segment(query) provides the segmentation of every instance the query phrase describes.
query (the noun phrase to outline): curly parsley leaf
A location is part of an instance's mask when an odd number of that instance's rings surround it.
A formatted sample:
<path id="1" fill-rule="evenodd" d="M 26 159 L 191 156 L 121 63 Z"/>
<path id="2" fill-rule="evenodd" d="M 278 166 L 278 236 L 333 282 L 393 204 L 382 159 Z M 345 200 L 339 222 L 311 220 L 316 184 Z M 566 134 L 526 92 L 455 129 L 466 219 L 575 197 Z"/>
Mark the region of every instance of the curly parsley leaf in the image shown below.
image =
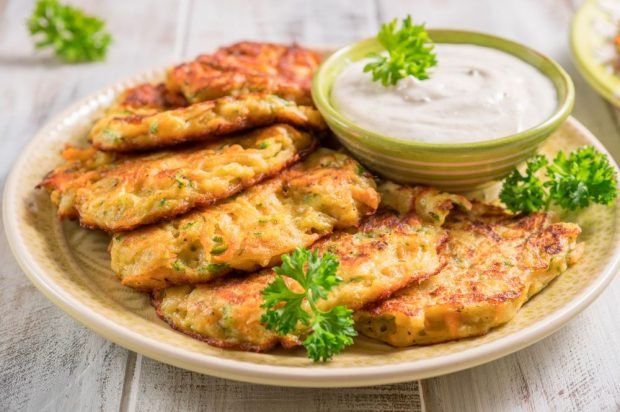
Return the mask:
<path id="1" fill-rule="evenodd" d="M 304 340 L 303 344 L 307 351 L 309 357 L 315 361 L 327 361 L 340 352 L 347 346 L 353 343 L 352 337 L 357 334 L 354 328 L 354 322 L 352 317 L 353 311 L 343 306 L 337 306 L 329 311 L 317 314 L 312 325 L 312 333 Z"/>
<path id="2" fill-rule="evenodd" d="M 610 165 L 607 157 L 590 146 L 586 146 L 573 151 L 568 157 L 562 152 L 558 153 L 552 163 L 547 169 L 547 175 L 550 180 L 544 184 L 549 188 L 550 199 L 556 204 L 565 209 L 574 210 L 586 207 L 593 203 L 608 205 L 613 204 L 617 196 L 617 185 L 615 169 Z"/>
<path id="3" fill-rule="evenodd" d="M 310 323 L 310 316 L 302 307 L 302 303 L 306 297 L 306 293 L 296 293 L 289 289 L 282 277 L 278 277 L 261 292 L 264 297 L 264 303 L 261 307 L 268 309 L 261 318 L 262 323 L 266 324 L 267 328 L 275 331 L 281 335 L 285 335 L 295 330 L 298 324 L 301 323 L 306 326 Z"/>
<path id="4" fill-rule="evenodd" d="M 111 36 L 105 29 L 105 22 L 96 17 L 87 15 L 77 8 L 59 3 L 58 0 L 38 0 L 32 15 L 26 22 L 31 35 L 36 37 L 35 45 L 37 49 L 48 47 L 52 47 L 58 57 L 70 63 L 101 60 L 105 58 L 108 47 L 112 40 Z"/>
<path id="5" fill-rule="evenodd" d="M 500 199 L 512 212 L 532 212 L 547 209 L 552 204 L 571 211 L 587 207 L 593 203 L 608 205 L 614 204 L 617 194 L 617 182 L 616 171 L 605 154 L 599 152 L 591 146 L 585 146 L 572 152 L 568 156 L 561 150 L 550 164 L 544 156 L 537 155 L 527 162 L 524 175 L 515 169 L 504 181 L 500 195 Z M 535 174 L 544 167 L 547 178 L 544 182 Z"/>
<path id="6" fill-rule="evenodd" d="M 543 183 L 535 174 L 549 163 L 543 155 L 536 155 L 526 163 L 525 175 L 515 169 L 504 181 L 499 197 L 511 212 L 531 212 L 543 209 L 547 203 L 547 196 Z"/>
<path id="7" fill-rule="evenodd" d="M 269 329 L 275 331 L 282 336 L 300 329 L 310 331 L 303 343 L 309 357 L 315 361 L 327 361 L 353 342 L 352 337 L 357 335 L 352 316 L 352 311 L 343 306 L 337 306 L 327 311 L 320 310 L 317 306 L 317 301 L 327 298 L 329 292 L 343 280 L 336 275 L 339 263 L 335 255 L 329 253 L 319 256 L 318 251 L 312 252 L 303 248 L 297 248 L 292 254 L 283 256 L 281 266 L 273 268 L 278 276 L 261 293 L 264 299 L 262 307 L 266 309 L 260 320 Z M 291 289 L 283 279 L 287 277 L 294 280 L 304 291 L 298 292 Z"/>
<path id="8" fill-rule="evenodd" d="M 399 80 L 408 76 L 413 76 L 420 80 L 428 79 L 428 69 L 437 64 L 436 55 L 433 50 L 434 46 L 431 39 L 423 25 L 414 25 L 410 15 L 402 21 L 401 27 L 398 29 L 398 20 L 395 19 L 388 23 L 383 24 L 377 36 L 378 41 L 385 49 L 388 55 L 376 53 L 371 55 L 372 61 L 364 66 L 363 71 L 372 73 L 373 81 L 380 81 L 384 86 L 395 85 Z"/>

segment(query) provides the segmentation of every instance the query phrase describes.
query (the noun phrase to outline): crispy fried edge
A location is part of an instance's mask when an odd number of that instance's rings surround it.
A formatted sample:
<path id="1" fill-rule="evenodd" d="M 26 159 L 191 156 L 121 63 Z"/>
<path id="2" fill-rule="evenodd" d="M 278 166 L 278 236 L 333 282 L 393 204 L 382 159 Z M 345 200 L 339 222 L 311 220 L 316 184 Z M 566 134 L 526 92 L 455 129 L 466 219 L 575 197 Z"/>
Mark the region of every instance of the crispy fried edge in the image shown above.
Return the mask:
<path id="1" fill-rule="evenodd" d="M 89 229 L 100 229 L 110 233 L 118 233 L 133 230 L 139 227 L 170 219 L 188 212 L 191 210 L 210 206 L 220 201 L 230 197 L 244 190 L 261 182 L 274 177 L 286 169 L 302 160 L 315 150 L 318 144 L 317 140 L 314 136 L 310 136 L 312 140 L 309 146 L 299 151 L 280 168 L 264 173 L 257 175 L 252 179 L 243 183 L 238 184 L 225 195 L 219 198 L 212 198 L 208 200 L 199 201 L 191 205 L 187 204 L 170 213 L 154 214 L 150 219 L 144 219 L 140 224 L 126 225 L 120 225 L 104 227 L 98 225 L 94 222 L 90 222 L 83 219 L 79 209 L 79 204 L 76 208 L 78 212 L 80 226 Z"/>
<path id="2" fill-rule="evenodd" d="M 224 340 L 205 336 L 175 324 L 165 316 L 161 309 L 162 298 L 160 296 L 162 290 L 153 290 L 150 295 L 151 304 L 155 309 L 157 316 L 174 330 L 218 348 L 260 353 L 268 352 L 279 345 L 286 349 L 290 349 L 301 345 L 302 341 L 295 339 L 295 335 L 285 335 L 287 336 L 274 335 L 274 338 L 264 345 L 255 345 L 244 343 L 231 343 Z M 417 215 L 411 213 L 401 217 L 389 212 L 381 212 L 381 213 L 369 216 L 358 227 L 357 233 L 363 230 L 371 230 L 375 228 L 379 228 L 387 225 L 391 228 L 403 227 L 404 221 L 413 218 L 418 219 Z M 447 261 L 441 257 L 440 252 L 446 245 L 448 238 L 448 234 L 444 231 L 437 247 L 437 251 L 440 262 L 435 271 L 429 273 L 425 276 L 411 280 L 407 284 L 392 290 L 387 291 L 377 300 L 384 300 L 396 292 L 428 279 L 433 276 L 437 275 L 446 265 Z M 324 243 L 331 241 L 330 237 L 338 236 L 342 234 L 350 233 L 345 229 L 327 235 L 315 242 L 313 246 L 317 247 Z M 246 276 L 256 275 L 261 272 L 255 272 Z"/>
<path id="3" fill-rule="evenodd" d="M 93 128 L 89 133 L 88 138 L 92 145 L 99 150 L 105 152 L 127 153 L 132 152 L 147 152 L 176 146 L 185 143 L 214 141 L 221 137 L 227 137 L 239 133 L 257 128 L 264 127 L 280 123 L 286 124 L 316 133 L 317 135 L 325 133 L 328 129 L 326 124 L 318 110 L 310 106 L 295 105 L 303 113 L 307 120 L 301 121 L 290 116 L 274 115 L 272 119 L 262 119 L 251 124 L 246 117 L 241 117 L 224 125 L 220 124 L 215 128 L 207 132 L 199 132 L 181 137 L 177 136 L 170 136 L 163 141 L 143 143 L 127 142 L 112 145 L 96 139 L 97 135 L 103 134 L 104 126 L 96 135 L 92 135 Z M 203 105 L 212 109 L 220 101 L 233 101 L 247 99 L 254 97 L 258 99 L 268 96 L 276 96 L 271 94 L 253 93 L 241 96 L 227 96 L 212 100 L 205 101 L 188 106 L 170 110 L 188 110 L 197 105 Z M 156 116 L 164 112 L 147 115 L 109 116 L 108 121 L 116 120 L 126 124 L 141 122 L 143 119 Z M 102 118 L 98 122 L 106 119 Z"/>
<path id="4" fill-rule="evenodd" d="M 581 258 L 584 247 L 584 243 L 577 243 L 576 239 L 581 232 L 581 228 L 573 223 L 569 223 L 571 227 L 566 227 L 566 222 L 553 222 L 556 216 L 552 213 L 539 213 L 515 215 L 498 206 L 480 201 L 472 201 L 473 206 L 481 208 L 485 212 L 481 215 L 472 214 L 469 221 L 472 225 L 472 230 L 487 234 L 488 224 L 474 220 L 482 216 L 495 217 L 502 217 L 508 220 L 519 219 L 518 226 L 527 234 L 523 238 L 523 242 L 517 247 L 523 247 L 531 241 L 532 237 L 541 238 L 537 243 L 542 243 L 542 236 L 546 233 L 554 239 L 553 247 L 562 242 L 561 237 L 565 235 L 569 240 L 574 234 L 575 238 L 574 248 L 567 251 L 566 263 L 569 268 Z M 362 333 L 369 338 L 382 342 L 394 348 L 401 348 L 430 345 L 484 336 L 494 329 L 510 322 L 522 307 L 533 297 L 547 287 L 550 282 L 562 275 L 563 271 L 551 276 L 547 269 L 542 276 L 535 276 L 530 285 L 524 282 L 519 290 L 511 290 L 486 297 L 482 300 L 476 300 L 480 304 L 486 306 L 493 306 L 495 312 L 500 312 L 507 306 L 515 306 L 513 316 L 504 322 L 491 324 L 479 333 L 447 339 L 442 339 L 421 343 L 415 343 L 403 346 L 395 345 L 390 341 Z M 383 313 L 381 306 L 391 298 L 378 300 L 365 306 L 360 310 L 368 315 L 356 320 L 356 322 L 363 319 L 394 313 L 409 317 L 410 313 L 400 305 Z M 462 312 L 457 304 L 449 302 L 426 307 L 424 313 L 429 309 L 449 308 L 451 312 Z M 536 269 L 529 270 L 530 275 L 535 275 Z M 355 327 L 361 333 L 362 328 Z M 447 263 L 448 256 L 443 256 Z M 548 263 L 553 263 L 553 257 Z M 544 226 L 546 221 L 549 226 Z M 448 234 L 451 229 L 447 228 Z M 545 249 L 551 247 L 546 245 Z"/>
<path id="5" fill-rule="evenodd" d="M 155 286 L 141 287 L 136 284 L 131 284 L 125 283 L 121 278 L 121 283 L 125 286 L 130 287 L 135 290 L 146 292 L 150 292 L 154 290 L 161 290 L 168 287 L 181 286 L 185 284 L 190 285 L 196 285 L 197 283 L 191 281 L 191 277 L 177 274 L 176 276 L 181 281 L 159 287 Z M 378 206 L 367 206 L 369 205 L 361 201 L 369 208 L 366 212 L 360 215 L 360 223 L 356 226 L 360 226 L 363 222 L 363 219 L 375 215 Z M 235 272 L 233 270 L 220 271 L 215 277 L 208 279 L 205 283 L 214 281 Z M 332 231 L 321 236 L 317 239 L 313 245 L 315 245 L 326 237 L 331 236 L 344 230 L 336 230 L 332 229 Z M 276 265 L 281 261 L 274 256 L 270 264 L 262 269 L 264 269 Z M 359 164 L 353 157 L 348 156 L 347 162 L 352 162 L 355 164 Z M 373 180 L 373 176 L 366 171 L 364 177 L 370 180 Z M 320 148 L 317 152 L 324 150 L 335 153 L 339 153 L 330 149 Z M 273 176 L 269 179 L 278 179 L 282 172 L 281 170 L 276 176 Z M 304 172 L 319 167 L 314 165 L 311 169 L 304 170 Z M 269 181 L 265 181 L 260 183 L 269 184 Z M 374 191 L 377 197 L 378 197 L 378 193 L 375 189 Z M 244 272 L 239 272 L 242 273 L 248 273 Z"/>
<path id="6" fill-rule="evenodd" d="M 192 76 L 192 67 L 207 67 L 213 70 L 212 74 L 193 79 L 193 83 L 204 83 L 197 89 L 204 89 L 215 82 L 204 79 L 210 78 L 214 79 L 222 77 L 231 78 L 238 76 L 243 76 L 246 82 L 253 85 L 255 79 L 263 79 L 275 86 L 271 93 L 283 97 L 279 90 L 294 89 L 299 99 L 295 101 L 299 104 L 313 105 L 312 97 L 310 92 L 313 75 L 323 59 L 323 54 L 295 43 L 291 45 L 263 42 L 242 41 L 225 47 L 221 47 L 212 54 L 202 54 L 193 60 L 169 68 L 165 83 L 170 90 L 179 91 L 183 89 L 182 84 L 186 83 L 188 78 Z M 309 76 L 299 77 L 299 70 L 294 69 L 300 65 L 293 64 L 302 55 L 305 61 L 312 60 L 312 65 L 302 65 L 310 72 Z M 263 56 L 276 53 L 278 58 L 273 62 L 269 62 Z M 277 74 L 268 73 L 256 66 L 267 66 L 277 72 Z M 224 90 L 221 83 L 217 88 L 221 89 L 225 95 L 232 95 L 236 89 Z M 248 66 L 244 66 L 243 60 L 248 60 Z M 233 65 L 229 59 L 233 60 Z"/>

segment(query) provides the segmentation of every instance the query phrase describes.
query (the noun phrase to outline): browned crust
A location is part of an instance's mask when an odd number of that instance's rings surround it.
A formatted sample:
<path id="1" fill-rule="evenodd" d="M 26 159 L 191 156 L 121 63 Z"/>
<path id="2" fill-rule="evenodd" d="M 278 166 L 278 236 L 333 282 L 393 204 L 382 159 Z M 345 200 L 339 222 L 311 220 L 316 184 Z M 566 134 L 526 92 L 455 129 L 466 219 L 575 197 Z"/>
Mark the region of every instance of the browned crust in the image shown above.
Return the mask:
<path id="1" fill-rule="evenodd" d="M 273 69 L 280 75 L 298 82 L 307 87 L 311 86 L 312 74 L 322 59 L 322 55 L 315 51 L 302 47 L 297 44 L 286 45 L 262 42 L 242 41 L 219 49 L 212 57 L 213 61 L 220 67 L 238 67 L 244 70 L 250 70 L 256 72 L 268 72 Z M 205 59 L 203 55 L 198 60 Z"/>
<path id="2" fill-rule="evenodd" d="M 217 50 L 214 54 L 200 56 L 194 60 L 171 68 L 168 73 L 167 83 L 169 88 L 174 91 L 182 90 L 192 102 L 202 101 L 227 95 L 234 95 L 242 92 L 261 91 L 274 94 L 301 104 L 313 105 L 310 93 L 312 75 L 320 63 L 321 54 L 294 44 L 289 46 L 270 43 L 241 42 Z"/>
<path id="3" fill-rule="evenodd" d="M 538 282 L 536 293 L 559 274 L 550 266 L 554 256 L 568 252 L 566 263 L 569 267 L 578 260 L 583 249 L 583 244 L 576 244 L 572 250 L 569 245 L 577 238 L 581 231 L 577 225 L 570 223 L 550 223 L 554 217 L 548 213 L 537 213 L 513 215 L 501 209 L 474 201 L 474 210 L 470 213 L 456 213 L 449 218 L 448 229 L 457 221 L 458 230 L 477 232 L 493 243 L 500 243 L 511 238 L 502 238 L 496 232 L 496 228 L 500 226 L 517 231 L 510 236 L 522 240 L 516 247 L 522 251 L 514 265 L 522 270 L 529 271 L 535 275 L 534 284 Z M 394 298 L 376 301 L 362 309 L 366 316 L 387 319 L 396 314 L 415 318 L 424 312 L 425 323 L 430 314 L 441 313 L 447 320 L 452 314 L 456 315 L 472 307 L 489 308 L 489 313 L 499 313 L 507 307 L 516 310 L 531 297 L 532 285 L 526 282 L 520 277 L 506 279 L 508 287 L 494 291 L 484 291 L 485 281 L 476 278 L 468 280 L 465 290 L 455 290 L 448 281 L 437 284 L 426 292 L 433 297 L 439 297 L 441 301 L 422 306 L 414 296 L 396 294 Z M 506 263 L 493 261 L 484 268 L 484 276 L 493 279 L 505 279 Z M 467 338 L 486 334 L 498 324 L 489 321 L 479 333 L 472 333 L 458 338 Z M 485 261 L 494 250 L 486 252 L 477 252 L 475 261 Z M 458 340 L 445 336 L 425 344 L 432 344 L 450 340 Z M 389 337 L 381 340 L 396 347 L 403 347 L 392 343 Z M 461 250 L 457 257 L 472 257 Z M 450 256 L 453 252 L 448 249 L 446 254 Z M 378 337 L 373 331 L 370 336 Z M 415 345 L 422 344 L 415 341 Z"/>
<path id="4" fill-rule="evenodd" d="M 302 105 L 313 105 L 309 88 L 303 87 L 291 80 L 258 74 L 247 73 L 238 69 L 221 70 L 205 62 L 194 61 L 172 68 L 169 73 L 169 81 L 182 84 L 191 85 L 192 90 L 187 92 L 195 103 L 202 101 L 218 98 L 229 95 L 237 95 L 246 92 L 256 93 L 257 92 L 273 94 Z"/>
<path id="5" fill-rule="evenodd" d="M 400 217 L 390 212 L 381 212 L 364 220 L 358 227 L 358 232 L 369 231 L 378 228 L 390 228 L 392 233 L 397 232 L 406 231 L 406 226 L 415 226 L 421 224 L 420 219 L 413 211 L 404 217 Z M 425 273 L 421 276 L 411 278 L 408 283 L 396 285 L 392 288 L 386 289 L 384 293 L 378 297 L 376 301 L 384 301 L 398 291 L 422 282 L 437 274 L 446 266 L 447 262 L 446 258 L 440 255 L 440 263 L 435 271 Z M 340 258 L 341 266 L 353 265 L 353 261 L 362 257 L 366 257 L 374 251 L 368 250 L 362 251 L 363 255 L 351 258 L 344 256 Z M 330 241 L 336 240 L 340 234 L 346 234 L 347 231 L 335 232 L 331 237 L 315 243 L 313 248 L 321 247 L 322 243 Z M 438 243 L 437 250 L 439 252 L 444 248 L 448 240 L 448 233 L 444 231 Z M 362 306 L 349 305 L 348 308 L 354 310 L 362 309 Z M 373 247 L 381 247 L 374 243 Z"/>
<path id="6" fill-rule="evenodd" d="M 161 135 L 159 141 L 155 140 L 147 142 L 135 142 L 133 138 L 128 141 L 124 140 L 120 143 L 111 144 L 100 141 L 97 136 L 100 132 L 93 136 L 89 136 L 92 145 L 99 150 L 106 152 L 117 152 L 122 153 L 131 152 L 152 151 L 191 142 L 208 142 L 223 136 L 280 123 L 288 124 L 302 129 L 318 133 L 323 133 L 327 131 L 327 127 L 319 113 L 307 113 L 316 110 L 308 106 L 299 105 L 298 109 L 303 112 L 305 118 L 300 118 L 280 113 L 275 113 L 270 116 L 250 119 L 247 115 L 237 115 L 234 121 L 227 120 L 226 123 L 219 123 L 215 127 L 211 126 L 207 133 L 203 132 L 181 135 L 175 135 L 171 134 L 165 135 L 165 140 Z M 271 94 L 259 93 L 240 96 L 230 96 L 222 97 L 216 100 L 211 100 L 198 103 L 189 107 L 184 107 L 173 109 L 165 113 L 171 113 L 178 110 L 195 110 L 195 106 L 200 105 L 201 110 L 209 110 L 224 102 L 232 102 L 247 99 L 259 99 L 271 96 Z M 113 117 L 113 121 L 126 124 L 137 124 L 150 117 L 156 116 L 160 113 L 149 114 L 133 114 Z M 314 121 L 310 118 L 314 116 Z"/>
<path id="7" fill-rule="evenodd" d="M 38 189 L 43 188 L 50 190 L 57 190 L 62 188 L 64 182 L 78 172 L 84 175 L 83 170 L 80 166 L 81 162 L 83 162 L 93 158 L 97 151 L 94 147 L 90 146 L 86 148 L 82 149 L 69 145 L 65 145 L 64 149 L 62 150 L 61 155 L 65 162 L 47 173 L 39 183 L 34 187 Z"/>
<path id="8" fill-rule="evenodd" d="M 157 111 L 184 107 L 188 105 L 188 101 L 182 94 L 168 90 L 163 83 L 156 84 L 148 83 L 143 83 L 126 89 L 121 92 L 116 99 L 113 104 L 109 107 L 108 112 L 132 112 L 138 110 L 151 109 Z"/>
<path id="9" fill-rule="evenodd" d="M 123 280 L 121 282 L 123 285 L 128 286 L 136 290 L 147 293 L 152 292 L 154 293 L 172 286 L 192 285 L 196 285 L 196 282 L 190 276 L 176 275 L 178 280 L 170 284 L 168 279 L 164 279 L 165 284 L 160 287 L 150 287 L 142 288 L 133 283 L 129 284 Z M 220 271 L 216 276 L 207 281 L 210 283 L 220 281 L 224 277 L 234 272 L 232 269 Z M 325 233 L 318 238 L 312 246 L 316 247 L 322 241 L 340 232 Z M 269 264 L 261 269 L 260 270 L 272 267 L 281 263 L 280 257 L 275 257 Z M 366 217 L 374 217 L 375 209 L 370 209 L 361 216 Z M 361 223 L 360 225 L 348 227 L 345 231 L 361 227 Z M 447 235 L 442 241 L 441 248 L 447 241 Z M 420 279 L 420 282 L 427 279 L 428 278 Z M 441 267 L 445 266 L 445 262 L 443 262 Z M 429 277 L 435 274 L 433 272 Z"/>
<path id="10" fill-rule="evenodd" d="M 158 317 L 173 329 L 186 335 L 215 347 L 224 349 L 260 353 L 267 352 L 273 349 L 280 343 L 278 339 L 275 339 L 267 345 L 253 345 L 245 343 L 234 344 L 223 340 L 205 336 L 186 329 L 169 321 L 161 310 L 161 300 L 158 291 L 153 291 L 150 295 L 151 305 L 153 306 Z M 292 347 L 295 345 L 287 346 L 288 347 Z"/>
<path id="11" fill-rule="evenodd" d="M 279 346 L 289 349 L 300 345 L 300 342 L 285 336 L 276 336 L 264 345 L 254 345 L 246 343 L 232 343 L 224 340 L 202 335 L 175 324 L 166 317 L 161 310 L 161 291 L 151 291 L 151 304 L 155 309 L 157 316 L 165 322 L 173 329 L 215 347 L 225 349 L 260 353 L 269 351 Z M 406 230 L 406 226 L 419 224 L 419 219 L 414 212 L 403 218 L 389 212 L 382 212 L 367 218 L 358 226 L 358 230 L 371 230 L 377 228 L 389 228 L 393 231 Z M 417 284 L 439 273 L 447 263 L 443 258 L 440 264 L 434 271 L 412 279 L 405 284 L 396 285 L 378 297 L 378 302 L 387 299 L 396 292 L 407 287 Z M 324 237 L 315 243 L 313 248 L 320 247 L 322 243 L 336 239 L 341 234 L 347 234 L 348 230 L 342 230 Z M 211 283 L 214 287 L 220 286 L 232 282 L 243 282 L 243 276 L 224 280 L 221 279 Z M 444 231 L 438 246 L 438 251 L 444 247 L 448 239 L 448 235 Z M 348 309 L 357 310 L 362 309 L 356 305 L 349 305 Z"/>
<path id="12" fill-rule="evenodd" d="M 306 148 L 297 152 L 294 156 L 285 163 L 282 168 L 257 175 L 253 178 L 243 183 L 238 184 L 232 189 L 228 191 L 226 195 L 218 198 L 207 198 L 206 196 L 192 204 L 190 204 L 180 207 L 169 213 L 155 214 L 138 224 L 130 225 L 124 225 L 120 224 L 113 227 L 102 227 L 93 222 L 85 220 L 80 214 L 79 220 L 80 226 L 89 229 L 100 229 L 110 233 L 118 233 L 133 230 L 141 226 L 156 223 L 163 220 L 168 220 L 182 214 L 194 209 L 208 207 L 222 200 L 235 195 L 248 188 L 268 179 L 276 176 L 286 169 L 302 160 L 315 150 L 318 144 L 317 140 L 313 138 L 311 144 Z"/>

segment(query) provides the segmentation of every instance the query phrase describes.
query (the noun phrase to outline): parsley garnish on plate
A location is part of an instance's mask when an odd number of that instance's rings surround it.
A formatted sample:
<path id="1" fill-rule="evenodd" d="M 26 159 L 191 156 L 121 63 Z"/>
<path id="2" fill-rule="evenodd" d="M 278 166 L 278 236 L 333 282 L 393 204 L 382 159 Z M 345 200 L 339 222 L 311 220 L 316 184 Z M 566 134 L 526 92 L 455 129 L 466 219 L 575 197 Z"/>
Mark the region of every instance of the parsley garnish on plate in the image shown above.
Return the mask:
<path id="1" fill-rule="evenodd" d="M 548 209 L 552 204 L 571 211 L 584 208 L 594 203 L 606 205 L 613 205 L 617 196 L 617 179 L 615 170 L 609 162 L 608 157 L 591 146 L 585 146 L 571 152 L 568 156 L 560 150 L 551 163 L 543 155 L 536 155 L 526 163 L 525 174 L 515 170 L 504 180 L 499 198 L 511 212 L 533 212 Z M 538 176 L 538 172 L 544 168 L 547 179 L 543 181 Z"/>
<path id="2" fill-rule="evenodd" d="M 70 63 L 79 62 L 103 60 L 106 55 L 107 49 L 112 40 L 111 36 L 105 29 L 105 22 L 97 17 L 87 15 L 77 8 L 59 3 L 58 0 L 38 0 L 32 15 L 26 22 L 31 35 L 36 36 L 35 47 L 38 49 L 48 47 L 52 47 L 58 57 Z"/>
<path id="3" fill-rule="evenodd" d="M 376 38 L 386 50 L 387 55 L 376 53 L 369 56 L 374 60 L 364 66 L 364 72 L 371 72 L 373 81 L 380 81 L 384 86 L 395 85 L 399 80 L 408 76 L 413 76 L 420 80 L 428 79 L 428 69 L 437 64 L 436 55 L 433 50 L 434 46 L 426 30 L 424 25 L 414 25 L 410 15 L 402 21 L 401 27 L 398 29 L 398 20 L 395 19 L 388 23 L 383 24 Z"/>
<path id="4" fill-rule="evenodd" d="M 318 301 L 326 299 L 330 291 L 343 281 L 337 274 L 339 263 L 337 257 L 329 252 L 319 256 L 317 251 L 312 252 L 303 248 L 297 248 L 293 253 L 282 257 L 282 265 L 273 269 L 278 276 L 261 292 L 264 298 L 263 308 L 267 309 L 260 320 L 269 328 L 282 336 L 298 330 L 308 330 L 308 335 L 303 343 L 309 357 L 315 361 L 327 361 L 340 352 L 347 346 L 353 343 L 352 337 L 356 336 L 351 310 L 343 306 L 337 306 L 327 311 L 320 310 L 317 306 Z M 293 279 L 304 291 L 296 292 L 288 287 L 284 279 L 286 277 Z"/>

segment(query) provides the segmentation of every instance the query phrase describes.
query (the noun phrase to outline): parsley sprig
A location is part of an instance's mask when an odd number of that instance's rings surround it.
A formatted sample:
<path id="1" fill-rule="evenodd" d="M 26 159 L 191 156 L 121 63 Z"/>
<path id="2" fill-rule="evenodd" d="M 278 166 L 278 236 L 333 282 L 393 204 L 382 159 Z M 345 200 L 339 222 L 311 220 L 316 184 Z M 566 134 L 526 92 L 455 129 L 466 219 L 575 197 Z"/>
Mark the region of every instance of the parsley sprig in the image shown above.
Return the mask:
<path id="1" fill-rule="evenodd" d="M 352 337 L 357 336 L 352 315 L 352 311 L 343 306 L 337 306 L 327 311 L 320 310 L 317 306 L 317 301 L 327 298 L 329 292 L 343 280 L 336 274 L 339 263 L 337 257 L 329 252 L 319 256 L 317 251 L 312 252 L 303 248 L 297 248 L 293 253 L 282 257 L 282 265 L 273 269 L 278 276 L 261 292 L 264 298 L 263 308 L 267 309 L 261 319 L 268 329 L 275 331 L 282 336 L 298 330 L 310 331 L 303 343 L 309 357 L 315 361 L 327 361 L 340 352 L 347 346 L 353 343 Z M 294 279 L 304 291 L 299 293 L 292 290 L 287 286 L 284 277 Z"/>
<path id="2" fill-rule="evenodd" d="M 424 25 L 414 25 L 410 15 L 402 21 L 402 26 L 398 29 L 398 20 L 395 19 L 388 23 L 383 24 L 377 36 L 378 40 L 386 50 L 387 55 L 376 53 L 369 56 L 374 60 L 363 67 L 364 72 L 371 72 L 373 81 L 380 81 L 384 86 L 395 85 L 399 80 L 408 76 L 413 76 L 422 81 L 429 78 L 427 70 L 437 64 L 436 56 L 433 51 L 434 47 Z"/>
<path id="3" fill-rule="evenodd" d="M 96 17 L 87 15 L 77 8 L 59 3 L 58 0 L 38 0 L 32 15 L 27 21 L 27 25 L 31 34 L 39 39 L 34 43 L 37 49 L 48 47 L 52 47 L 58 57 L 70 63 L 78 62 L 104 60 L 107 49 L 112 40 L 111 36 L 105 29 L 105 22 Z"/>
<path id="4" fill-rule="evenodd" d="M 599 152 L 593 146 L 584 146 L 572 152 L 567 156 L 564 152 L 560 151 L 551 163 L 543 155 L 536 155 L 526 163 L 526 168 L 524 173 L 515 170 L 505 179 L 499 196 L 501 201 L 513 212 L 533 212 L 548 209 L 551 204 L 557 205 L 561 208 L 572 211 L 586 207 L 593 203 L 608 205 L 614 204 L 617 194 L 617 179 L 615 170 L 608 160 L 607 156 Z M 538 176 L 538 172 L 544 168 L 547 179 L 543 182 Z"/>

